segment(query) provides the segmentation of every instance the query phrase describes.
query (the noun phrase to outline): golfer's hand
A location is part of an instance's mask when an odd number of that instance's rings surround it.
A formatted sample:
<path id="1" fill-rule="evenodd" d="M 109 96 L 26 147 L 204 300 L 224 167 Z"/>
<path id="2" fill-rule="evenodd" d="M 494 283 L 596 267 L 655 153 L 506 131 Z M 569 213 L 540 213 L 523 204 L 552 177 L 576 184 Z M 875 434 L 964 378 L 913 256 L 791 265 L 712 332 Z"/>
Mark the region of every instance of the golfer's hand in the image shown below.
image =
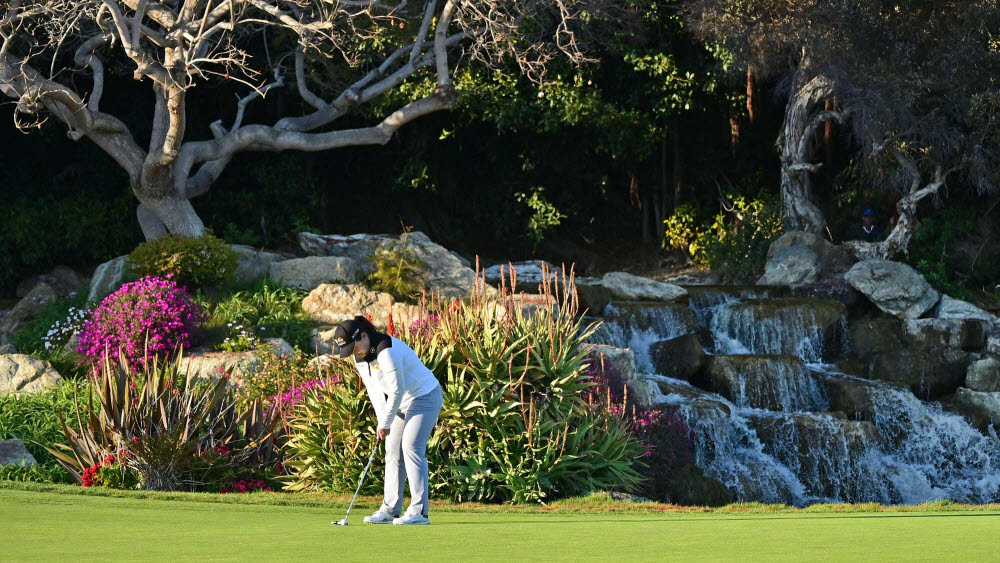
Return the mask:
<path id="1" fill-rule="evenodd" d="M 376 433 L 378 441 L 382 441 L 384 439 L 390 434 L 391 429 L 387 429 L 379 428 Z"/>

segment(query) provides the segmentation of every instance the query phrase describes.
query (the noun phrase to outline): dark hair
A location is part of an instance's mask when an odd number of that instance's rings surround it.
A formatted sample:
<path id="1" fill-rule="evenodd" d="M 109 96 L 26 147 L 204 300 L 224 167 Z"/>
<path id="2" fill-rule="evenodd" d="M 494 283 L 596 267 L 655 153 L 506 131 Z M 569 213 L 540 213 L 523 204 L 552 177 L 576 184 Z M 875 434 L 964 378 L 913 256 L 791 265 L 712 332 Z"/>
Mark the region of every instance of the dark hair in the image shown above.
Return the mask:
<path id="1" fill-rule="evenodd" d="M 368 335 L 370 339 L 374 337 L 379 332 L 373 324 L 366 317 L 358 315 L 354 317 L 354 321 L 358 322 L 361 326 L 361 330 Z"/>

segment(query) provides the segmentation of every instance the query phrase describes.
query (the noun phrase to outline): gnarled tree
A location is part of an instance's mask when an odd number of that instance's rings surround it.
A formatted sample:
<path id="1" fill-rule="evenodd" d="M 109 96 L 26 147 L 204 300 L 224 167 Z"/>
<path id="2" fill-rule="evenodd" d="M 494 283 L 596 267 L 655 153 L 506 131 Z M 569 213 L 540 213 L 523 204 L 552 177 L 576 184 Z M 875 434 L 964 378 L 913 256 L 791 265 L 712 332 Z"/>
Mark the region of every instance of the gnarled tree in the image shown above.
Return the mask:
<path id="1" fill-rule="evenodd" d="M 846 124 L 873 181 L 900 194 L 901 216 L 891 234 L 879 244 L 852 242 L 847 246 L 859 257 L 886 257 L 905 250 L 914 230 L 913 214 L 918 200 L 936 194 L 956 179 L 980 192 L 992 191 L 1000 184 L 995 105 L 998 93 L 1000 8 L 994 0 L 846 0 L 837 2 L 768 0 L 688 0 L 684 11 L 700 35 L 721 44 L 737 63 L 733 70 L 752 68 L 760 78 L 770 77 L 789 88 L 783 127 L 778 139 L 782 173 L 781 191 L 787 221 L 792 228 L 823 234 L 826 222 L 813 194 L 812 176 L 823 164 L 819 150 L 825 123 Z"/>
<path id="2" fill-rule="evenodd" d="M 457 94 L 451 78 L 460 60 L 499 68 L 514 61 L 524 76 L 539 83 L 552 63 L 578 65 L 587 62 L 588 22 L 617 21 L 623 14 L 613 0 L 428 0 L 412 6 L 405 0 L 11 0 L 0 8 L 0 92 L 16 101 L 15 120 L 25 130 L 54 117 L 65 125 L 72 140 L 89 139 L 101 147 L 126 171 L 138 202 L 137 215 L 147 239 L 170 233 L 198 236 L 205 228 L 189 200 L 206 192 L 236 154 L 245 151 L 320 151 L 349 146 L 383 144 L 405 123 L 452 106 Z M 193 139 L 185 105 L 192 89 L 210 81 L 236 81 L 245 87 L 229 116 L 210 124 L 211 138 Z M 135 80 L 149 85 L 155 104 L 151 125 L 127 123 L 101 101 L 107 72 L 127 70 Z M 337 121 L 406 82 L 430 76 L 437 86 L 366 127 L 337 129 Z M 276 88 L 296 91 L 304 109 L 269 123 L 245 123 L 246 107 Z M 135 131 L 152 129 L 148 141 L 137 138 Z"/>

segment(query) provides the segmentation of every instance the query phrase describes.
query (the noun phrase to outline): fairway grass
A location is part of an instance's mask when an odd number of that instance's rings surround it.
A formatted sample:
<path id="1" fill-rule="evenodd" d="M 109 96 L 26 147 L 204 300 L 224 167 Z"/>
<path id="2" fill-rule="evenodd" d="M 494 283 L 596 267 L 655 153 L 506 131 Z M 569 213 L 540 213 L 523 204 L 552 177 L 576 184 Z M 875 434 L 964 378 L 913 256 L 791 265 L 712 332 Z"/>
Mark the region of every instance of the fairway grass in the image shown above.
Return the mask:
<path id="1" fill-rule="evenodd" d="M 71 494 L 67 487 L 48 492 L 8 486 L 0 488 L 0 560 L 158 559 L 386 561 L 390 560 L 425 561 L 669 559 L 704 560 L 986 561 L 996 560 L 1000 510 L 959 510 L 947 512 L 821 512 L 795 511 L 766 513 L 708 512 L 667 510 L 639 512 L 534 510 L 508 511 L 463 510 L 459 505 L 431 511 L 432 525 L 408 527 L 364 525 L 362 518 L 371 507 L 354 508 L 348 528 L 330 525 L 344 516 L 339 501 L 326 506 L 200 501 L 192 494 L 182 500 Z"/>

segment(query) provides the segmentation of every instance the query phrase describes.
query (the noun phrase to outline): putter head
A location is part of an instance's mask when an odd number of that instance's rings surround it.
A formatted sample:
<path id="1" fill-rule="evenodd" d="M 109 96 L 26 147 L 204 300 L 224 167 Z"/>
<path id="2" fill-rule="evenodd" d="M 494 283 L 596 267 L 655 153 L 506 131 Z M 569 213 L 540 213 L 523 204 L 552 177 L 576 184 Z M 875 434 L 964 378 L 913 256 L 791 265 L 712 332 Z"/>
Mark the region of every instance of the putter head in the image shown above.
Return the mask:
<path id="1" fill-rule="evenodd" d="M 345 518 L 339 521 L 333 522 L 332 521 L 333 524 L 341 526 L 347 526 L 348 522 L 347 518 Z"/>

